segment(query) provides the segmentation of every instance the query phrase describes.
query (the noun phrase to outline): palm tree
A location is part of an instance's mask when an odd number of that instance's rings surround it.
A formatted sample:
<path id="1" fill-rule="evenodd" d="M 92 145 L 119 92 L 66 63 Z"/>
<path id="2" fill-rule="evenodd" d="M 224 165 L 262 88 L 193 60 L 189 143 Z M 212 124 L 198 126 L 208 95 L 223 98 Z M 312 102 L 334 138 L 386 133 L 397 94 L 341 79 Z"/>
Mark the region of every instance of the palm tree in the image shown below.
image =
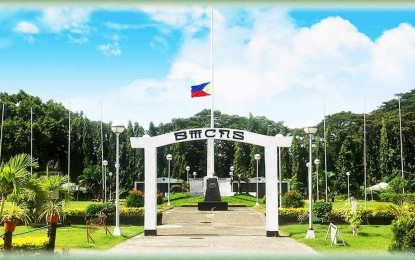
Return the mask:
<path id="1" fill-rule="evenodd" d="M 249 175 L 247 172 L 244 171 L 239 173 L 234 173 L 233 176 L 233 181 L 236 181 L 238 184 L 238 191 L 239 195 L 241 193 L 240 188 L 241 181 L 247 182 L 246 183 L 246 193 L 248 193 L 248 183 L 250 182 Z"/>
<path id="2" fill-rule="evenodd" d="M 102 179 L 101 174 L 101 170 L 99 166 L 96 165 L 91 167 L 84 169 L 83 174 L 78 177 L 78 181 L 80 186 L 86 188 L 87 192 L 91 192 L 92 193 L 94 198 L 98 198 L 99 195 L 101 190 L 101 185 Z"/>
<path id="3" fill-rule="evenodd" d="M 4 206 L 7 199 L 13 202 L 17 202 L 21 201 L 22 196 L 25 191 L 31 190 L 35 190 L 37 185 L 35 180 L 28 169 L 31 167 L 36 168 L 38 165 L 36 161 L 32 159 L 30 155 L 26 154 L 19 154 L 9 159 L 9 161 L 0 165 L 0 193 L 1 197 L 0 216 L 3 216 Z"/>

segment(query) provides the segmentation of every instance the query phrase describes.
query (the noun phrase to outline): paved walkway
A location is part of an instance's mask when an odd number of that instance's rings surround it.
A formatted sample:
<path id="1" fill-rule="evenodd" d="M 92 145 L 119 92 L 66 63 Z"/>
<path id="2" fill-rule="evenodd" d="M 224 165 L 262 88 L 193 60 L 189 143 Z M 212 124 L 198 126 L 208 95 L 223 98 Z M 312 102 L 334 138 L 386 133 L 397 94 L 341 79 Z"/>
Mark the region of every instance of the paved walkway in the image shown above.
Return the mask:
<path id="1" fill-rule="evenodd" d="M 265 223 L 265 219 L 264 215 L 250 208 L 238 208 L 230 207 L 228 211 L 199 211 L 193 207 L 178 207 L 163 213 L 163 224 L 157 227 L 158 236 L 148 236 L 140 235 L 118 245 L 106 252 L 117 256 L 124 255 L 171 256 L 175 257 L 184 256 L 210 256 L 214 255 L 223 256 L 246 256 L 295 255 L 304 255 L 317 254 L 313 249 L 290 238 L 283 235 L 279 237 L 266 237 Z"/>

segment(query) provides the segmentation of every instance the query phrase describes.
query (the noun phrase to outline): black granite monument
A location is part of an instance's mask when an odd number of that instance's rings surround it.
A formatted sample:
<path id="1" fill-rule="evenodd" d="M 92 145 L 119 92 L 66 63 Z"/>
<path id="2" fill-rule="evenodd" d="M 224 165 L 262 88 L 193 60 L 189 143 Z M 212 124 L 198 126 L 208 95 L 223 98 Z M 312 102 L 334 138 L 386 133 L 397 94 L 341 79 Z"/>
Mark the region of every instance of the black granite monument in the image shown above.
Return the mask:
<path id="1" fill-rule="evenodd" d="M 221 199 L 219 187 L 218 180 L 217 178 L 208 178 L 206 181 L 206 191 L 204 201 L 198 203 L 198 210 L 201 211 L 211 211 L 218 210 L 223 211 L 228 210 L 228 203 L 226 202 L 222 202 Z"/>

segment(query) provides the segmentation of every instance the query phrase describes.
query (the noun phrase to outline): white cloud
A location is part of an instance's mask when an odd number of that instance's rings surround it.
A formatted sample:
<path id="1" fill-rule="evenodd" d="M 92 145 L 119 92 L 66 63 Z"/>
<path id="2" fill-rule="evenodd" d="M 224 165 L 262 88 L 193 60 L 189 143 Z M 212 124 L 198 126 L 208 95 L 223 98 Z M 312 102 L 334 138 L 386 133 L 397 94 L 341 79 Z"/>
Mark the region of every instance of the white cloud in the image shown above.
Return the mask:
<path id="1" fill-rule="evenodd" d="M 120 48 L 118 42 L 116 42 L 112 44 L 111 43 L 107 44 L 100 45 L 96 48 L 100 51 L 106 56 L 110 57 L 111 56 L 120 56 L 121 54 L 122 53 Z"/>
<path id="2" fill-rule="evenodd" d="M 26 21 L 22 21 L 17 24 L 16 25 L 13 29 L 14 33 L 15 32 L 30 34 L 38 34 L 40 31 L 38 27 L 32 23 Z"/>
<path id="3" fill-rule="evenodd" d="M 149 27 L 155 27 L 158 25 L 152 24 L 126 24 L 110 22 L 107 22 L 103 24 L 109 29 L 118 30 L 134 30 L 143 29 Z"/>
<path id="4" fill-rule="evenodd" d="M 393 98 L 395 93 L 404 92 L 414 88 L 415 76 L 415 28 L 407 23 L 387 31 L 377 40 L 373 41 L 363 34 L 350 22 L 340 17 L 332 17 L 319 21 L 310 27 L 297 27 L 283 9 L 247 9 L 245 13 L 250 24 L 236 24 L 229 21 L 229 14 L 215 9 L 214 32 L 214 74 L 215 108 L 227 113 L 247 116 L 250 111 L 255 115 L 263 115 L 275 121 L 286 121 L 290 127 L 300 127 L 310 122 L 319 123 L 323 117 L 323 94 L 326 102 L 326 115 L 344 110 L 362 113 L 364 109 L 364 96 L 366 96 L 367 111 L 374 109 L 383 102 Z M 176 28 L 184 30 L 183 42 L 179 52 L 175 56 L 168 74 L 165 79 L 141 79 L 104 96 L 111 97 L 106 103 L 108 119 L 137 120 L 146 125 L 149 121 L 166 122 L 173 118 L 190 116 L 210 106 L 210 98 L 190 99 L 190 85 L 210 81 L 210 44 L 209 33 L 203 37 L 195 37 L 194 32 L 209 26 L 210 10 L 189 8 L 163 10 L 159 8 L 145 9 L 155 20 Z M 121 55 L 118 43 L 101 45 L 97 48 L 108 56 Z M 96 105 L 91 104 L 83 111 L 96 113 Z"/>
<path id="5" fill-rule="evenodd" d="M 87 34 L 91 31 L 88 25 L 87 27 L 91 10 L 87 8 L 70 8 L 52 7 L 48 7 L 43 10 L 40 20 L 44 25 L 44 26 L 50 30 L 50 31 L 58 33 L 67 30 L 73 33 L 80 34 Z"/>
<path id="6" fill-rule="evenodd" d="M 84 37 L 81 37 L 77 38 L 71 35 L 68 35 L 69 42 L 72 43 L 78 44 L 82 45 L 89 42 L 89 39 L 88 38 L 83 36 Z"/>
<path id="7" fill-rule="evenodd" d="M 150 47 L 154 50 L 164 50 L 168 48 L 168 43 L 165 38 L 158 36 L 156 36 L 152 38 L 154 39 L 150 42 Z"/>
<path id="8" fill-rule="evenodd" d="M 167 7 L 164 5 L 163 7 L 157 6 L 150 6 L 139 8 L 143 11 L 149 14 L 153 20 L 163 23 L 174 28 L 178 28 L 183 29 L 186 34 L 192 34 L 198 31 L 202 28 L 208 28 L 210 25 L 210 8 L 204 8 L 196 6 L 190 7 L 184 7 L 173 5 Z"/>

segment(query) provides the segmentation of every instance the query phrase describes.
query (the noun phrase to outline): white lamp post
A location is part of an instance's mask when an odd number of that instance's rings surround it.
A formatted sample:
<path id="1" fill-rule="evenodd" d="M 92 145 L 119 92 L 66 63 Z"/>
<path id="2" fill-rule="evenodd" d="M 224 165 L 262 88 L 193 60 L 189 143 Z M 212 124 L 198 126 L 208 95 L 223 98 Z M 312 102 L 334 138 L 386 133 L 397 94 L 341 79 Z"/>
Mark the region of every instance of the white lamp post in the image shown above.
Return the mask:
<path id="1" fill-rule="evenodd" d="M 109 196 L 110 202 L 112 199 L 111 191 L 112 181 L 112 177 L 113 173 L 111 172 L 109 172 L 110 181 L 109 190 Z"/>
<path id="2" fill-rule="evenodd" d="M 316 191 L 317 192 L 316 195 L 317 201 L 319 201 L 319 178 L 318 180 L 319 174 L 318 169 L 320 162 L 320 160 L 319 159 L 315 159 L 314 162 L 314 163 L 316 166 L 316 182 L 317 180 Z"/>
<path id="3" fill-rule="evenodd" d="M 186 166 L 187 176 L 187 184 L 189 187 L 190 189 L 189 180 L 189 176 L 190 166 Z"/>
<path id="4" fill-rule="evenodd" d="M 230 169 L 231 185 L 231 192 L 233 192 L 233 178 L 234 166 L 231 166 Z"/>
<path id="5" fill-rule="evenodd" d="M 116 123 L 118 124 L 113 124 L 111 127 L 112 131 L 116 134 L 116 166 L 115 164 L 116 170 L 116 224 L 114 228 L 113 235 L 116 236 L 121 236 L 120 221 L 120 213 L 119 192 L 119 135 L 125 130 L 125 126 L 120 123 Z"/>
<path id="6" fill-rule="evenodd" d="M 2 147 L 3 133 L 3 129 L 4 113 L 5 105 L 3 101 L 2 104 L 2 111 L 1 120 L 0 135 L 0 164 L 1 162 L 1 157 Z"/>
<path id="7" fill-rule="evenodd" d="M 350 181 L 349 183 L 350 172 L 346 172 L 347 178 L 348 193 L 348 201 L 350 201 Z"/>
<path id="8" fill-rule="evenodd" d="M 260 205 L 259 204 L 258 199 L 258 164 L 261 157 L 260 154 L 255 154 L 255 156 L 254 157 L 257 163 L 256 164 L 256 206 Z"/>
<path id="9" fill-rule="evenodd" d="M 309 135 L 309 162 L 308 173 L 308 182 L 309 188 L 308 186 L 309 200 L 309 228 L 306 235 L 306 239 L 313 239 L 315 238 L 315 234 L 312 225 L 312 137 L 317 131 L 317 127 L 313 126 L 308 126 L 310 127 L 304 127 L 304 129 L 305 133 Z"/>
<path id="10" fill-rule="evenodd" d="M 106 203 L 107 199 L 107 188 L 106 181 L 107 183 L 106 176 L 106 166 L 108 165 L 108 161 L 106 160 L 103 161 L 104 171 L 104 200 Z"/>
<path id="11" fill-rule="evenodd" d="M 168 201 L 167 206 L 170 206 L 170 163 L 172 159 L 173 158 L 171 154 L 168 154 L 166 157 L 166 158 L 168 161 Z"/>

